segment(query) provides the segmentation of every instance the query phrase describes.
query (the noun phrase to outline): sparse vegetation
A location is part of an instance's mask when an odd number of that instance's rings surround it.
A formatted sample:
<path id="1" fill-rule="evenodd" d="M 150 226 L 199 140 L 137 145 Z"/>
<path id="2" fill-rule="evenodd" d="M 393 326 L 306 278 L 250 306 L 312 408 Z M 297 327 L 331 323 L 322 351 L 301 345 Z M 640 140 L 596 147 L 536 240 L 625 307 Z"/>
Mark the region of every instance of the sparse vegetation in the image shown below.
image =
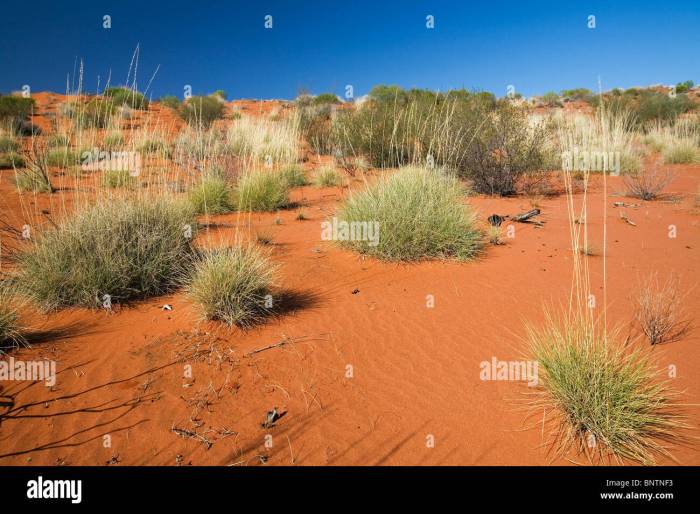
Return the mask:
<path id="1" fill-rule="evenodd" d="M 672 276 L 663 284 L 659 283 L 657 275 L 653 273 L 642 285 L 635 299 L 636 308 L 635 313 L 635 318 L 642 332 L 652 345 L 673 342 L 682 338 L 690 328 L 690 324 L 683 316 L 683 297 L 679 291 L 679 281 L 676 276 Z"/>
<path id="2" fill-rule="evenodd" d="M 280 171 L 281 174 L 287 182 L 290 188 L 296 187 L 300 187 L 308 184 L 303 168 L 301 166 L 294 164 L 283 167 Z"/>
<path id="3" fill-rule="evenodd" d="M 289 185 L 286 178 L 281 174 L 270 171 L 254 171 L 243 174 L 240 178 L 235 190 L 235 203 L 238 209 L 242 211 L 274 211 L 288 205 Z"/>
<path id="4" fill-rule="evenodd" d="M 176 285 L 185 272 L 192 253 L 191 234 L 195 228 L 192 210 L 188 204 L 166 199 L 145 198 L 102 201 L 78 211 L 56 227 L 46 228 L 19 259 L 19 282 L 23 293 L 46 310 L 75 305 L 97 308 L 103 306 L 107 300 L 113 304 L 166 292 Z"/>
<path id="5" fill-rule="evenodd" d="M 111 188 L 133 188 L 136 184 L 136 178 L 130 174 L 130 170 L 120 169 L 108 169 L 103 172 L 102 183 L 104 187 Z"/>
<path id="6" fill-rule="evenodd" d="M 660 195 L 673 178 L 673 173 L 667 170 L 660 170 L 658 164 L 651 167 L 645 167 L 637 173 L 624 174 L 623 179 L 626 189 L 626 193 L 628 196 L 647 201 L 658 199 Z"/>
<path id="7" fill-rule="evenodd" d="M 215 173 L 207 173 L 201 179 L 190 191 L 190 200 L 197 214 L 221 214 L 229 212 L 233 210 L 233 206 L 231 198 L 231 189 L 225 179 L 225 178 Z"/>
<path id="8" fill-rule="evenodd" d="M 529 329 L 528 334 L 533 357 L 539 363 L 538 384 L 539 389 L 531 406 L 540 416 L 544 409 L 548 414 L 547 418 L 554 426 L 551 440 L 557 456 L 564 456 L 570 449 L 594 459 L 614 458 L 619 464 L 625 458 L 645 464 L 653 463 L 655 454 L 668 455 L 663 441 L 678 439 L 678 430 L 685 427 L 681 416 L 676 411 L 672 402 L 674 394 L 660 376 L 648 354 L 637 348 L 630 348 L 618 343 L 613 335 L 606 335 L 592 327 L 587 322 L 574 319 L 559 322 L 550 318 L 542 329 Z"/>
<path id="9" fill-rule="evenodd" d="M 211 126 L 214 121 L 221 118 L 224 110 L 223 103 L 216 98 L 209 96 L 192 96 L 180 105 L 180 115 L 191 125 L 205 127 Z"/>
<path id="10" fill-rule="evenodd" d="M 274 280 L 275 266 L 254 246 L 237 247 L 208 251 L 197 261 L 195 269 L 187 286 L 188 294 L 201 310 L 206 319 L 220 320 L 230 325 L 245 327 L 257 322 L 270 312 L 269 295 Z"/>
<path id="11" fill-rule="evenodd" d="M 352 194 L 338 212 L 338 221 L 348 222 L 348 227 L 357 227 L 367 237 L 341 241 L 342 244 L 362 253 L 388 260 L 411 261 L 434 258 L 454 258 L 465 260 L 474 258 L 482 249 L 482 235 L 475 225 L 475 217 L 469 208 L 462 203 L 463 191 L 458 181 L 439 170 L 411 167 L 401 169 L 394 174 L 358 192 Z M 371 241 L 369 231 L 372 227 L 377 230 L 375 241 Z"/>
<path id="12" fill-rule="evenodd" d="M 119 107 L 125 105 L 133 109 L 137 109 L 141 110 L 148 109 L 149 102 L 144 96 L 143 94 L 133 89 L 124 87 L 112 87 L 106 89 L 103 94 L 106 97 L 110 98 L 114 105 L 114 106 Z"/>
<path id="13" fill-rule="evenodd" d="M 315 183 L 317 187 L 335 187 L 340 186 L 342 182 L 342 178 L 340 174 L 332 167 L 327 166 L 317 169 L 315 175 Z"/>

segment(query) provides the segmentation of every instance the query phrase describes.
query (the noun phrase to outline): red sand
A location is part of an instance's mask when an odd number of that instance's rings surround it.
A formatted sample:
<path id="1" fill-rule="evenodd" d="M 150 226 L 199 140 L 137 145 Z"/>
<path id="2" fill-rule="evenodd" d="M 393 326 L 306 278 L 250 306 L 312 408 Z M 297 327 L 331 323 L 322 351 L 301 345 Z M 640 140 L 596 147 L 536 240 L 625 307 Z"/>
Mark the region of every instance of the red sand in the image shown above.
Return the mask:
<path id="1" fill-rule="evenodd" d="M 282 211 L 280 225 L 274 225 L 275 214 L 221 215 L 214 220 L 222 225 L 198 236 L 218 245 L 247 222 L 273 236 L 271 254 L 281 267 L 280 285 L 295 298 L 296 308 L 247 332 L 198 321 L 197 311 L 181 293 L 137 303 L 113 314 L 73 308 L 30 320 L 37 329 L 68 331 L 13 353 L 18 360 L 56 359 L 58 382 L 52 390 L 41 383 L 0 382 L 0 464 L 135 465 L 291 465 L 523 465 L 568 464 L 570 460 L 552 460 L 543 445 L 540 429 L 527 422 L 518 402 L 529 389 L 522 383 L 479 380 L 481 361 L 520 359 L 525 349 L 524 322 L 537 323 L 543 319 L 543 306 L 567 302 L 571 283 L 571 254 L 564 196 L 537 200 L 545 226 L 517 224 L 514 238 L 472 263 L 438 262 L 405 265 L 380 263 L 320 241 L 320 222 L 330 216 L 347 189 L 298 188 L 292 198 L 303 203 L 307 221 L 296 220 L 296 210 Z M 611 195 L 623 188 L 616 177 L 609 180 L 607 281 L 610 325 L 619 325 L 626 336 L 634 314 L 629 299 L 639 281 L 653 271 L 678 274 L 687 297 L 686 312 L 694 317 L 700 306 L 697 287 L 700 276 L 700 218 L 693 202 L 700 182 L 700 166 L 675 166 L 678 176 L 668 189 L 682 196 L 679 202 L 640 202 Z M 653 349 L 661 366 L 677 365 L 676 389 L 684 391 L 683 403 L 697 404 L 700 397 L 698 331 L 682 340 Z M 531 199 L 468 198 L 483 220 L 492 213 L 513 214 L 532 208 Z M 602 188 L 598 182 L 589 196 L 589 225 L 593 245 L 602 252 Z M 0 172 L 3 217 L 19 227 L 21 215 L 9 170 Z M 700 449 L 697 445 L 671 448 L 680 465 L 700 465 Z M 602 256 L 588 257 L 595 289 L 602 287 Z M 612 202 L 621 200 L 642 205 L 624 210 L 637 226 L 624 224 Z M 261 428 L 266 412 L 276 406 L 284 414 L 272 429 Z M 287 338 L 307 338 L 246 357 L 246 353 Z M 688 407 L 689 422 L 696 430 L 700 421 L 698 407 Z M 677 225 L 677 239 L 667 238 L 669 224 Z M 426 308 L 426 295 L 434 295 L 435 308 Z M 192 365 L 191 378 L 186 377 L 186 365 Z M 160 310 L 167 302 L 174 310 Z"/>

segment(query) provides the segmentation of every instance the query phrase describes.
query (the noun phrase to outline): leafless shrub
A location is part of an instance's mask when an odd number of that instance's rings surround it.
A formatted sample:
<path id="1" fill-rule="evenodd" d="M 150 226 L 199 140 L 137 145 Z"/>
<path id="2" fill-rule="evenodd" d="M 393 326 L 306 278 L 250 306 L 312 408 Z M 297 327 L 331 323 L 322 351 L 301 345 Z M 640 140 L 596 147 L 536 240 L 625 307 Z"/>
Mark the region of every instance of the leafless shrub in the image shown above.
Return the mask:
<path id="1" fill-rule="evenodd" d="M 658 199 L 661 193 L 673 178 L 672 172 L 668 170 L 660 170 L 657 164 L 650 168 L 644 167 L 636 173 L 624 175 L 623 180 L 627 190 L 626 194 L 632 197 L 647 201 Z"/>
<path id="2" fill-rule="evenodd" d="M 635 317 L 642 331 L 652 345 L 674 342 L 682 338 L 690 329 L 690 322 L 684 319 L 682 309 L 684 295 L 680 294 L 678 286 L 679 281 L 677 276 L 672 275 L 662 286 L 659 282 L 657 274 L 653 274 L 643 283 L 637 295 Z"/>

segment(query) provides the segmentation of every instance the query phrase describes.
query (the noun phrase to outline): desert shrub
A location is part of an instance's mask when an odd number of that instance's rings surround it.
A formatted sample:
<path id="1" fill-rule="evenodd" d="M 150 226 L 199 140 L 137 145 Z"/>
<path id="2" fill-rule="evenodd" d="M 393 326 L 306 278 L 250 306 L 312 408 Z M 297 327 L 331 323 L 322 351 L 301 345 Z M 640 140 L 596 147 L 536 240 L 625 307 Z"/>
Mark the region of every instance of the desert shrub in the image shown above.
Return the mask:
<path id="1" fill-rule="evenodd" d="M 14 152 L 18 151 L 21 145 L 16 139 L 10 136 L 4 135 L 0 135 L 0 153 L 10 152 Z"/>
<path id="2" fill-rule="evenodd" d="M 656 165 L 651 167 L 644 167 L 636 173 L 629 173 L 624 175 L 623 179 L 626 189 L 626 195 L 632 197 L 647 201 L 651 201 L 657 199 L 665 188 L 673 178 L 673 173 L 667 170 L 662 170 Z"/>
<path id="3" fill-rule="evenodd" d="M 216 90 L 211 96 L 213 96 L 217 97 L 222 100 L 226 100 L 227 98 L 227 94 L 225 90 L 219 89 L 220 90 Z"/>
<path id="4" fill-rule="evenodd" d="M 593 98 L 593 93 L 589 89 L 585 88 L 575 88 L 573 89 L 566 89 L 561 91 L 561 96 L 569 100 L 576 100 L 589 101 Z"/>
<path id="5" fill-rule="evenodd" d="M 132 89 L 124 87 L 112 87 L 106 89 L 103 93 L 105 97 L 109 97 L 115 106 L 119 106 L 126 105 L 133 109 L 143 110 L 148 108 L 149 102 L 142 93 Z"/>
<path id="6" fill-rule="evenodd" d="M 165 106 L 176 110 L 180 109 L 181 103 L 180 99 L 173 95 L 167 95 L 160 98 L 160 103 Z"/>
<path id="7" fill-rule="evenodd" d="M 688 91 L 694 87 L 694 83 L 691 79 L 681 83 L 676 84 L 676 93 L 687 93 Z"/>
<path id="8" fill-rule="evenodd" d="M 283 176 L 290 188 L 304 186 L 308 184 L 303 168 L 299 165 L 293 164 L 285 166 L 280 170 L 280 174 Z"/>
<path id="9" fill-rule="evenodd" d="M 136 184 L 136 178 L 130 174 L 130 171 L 125 169 L 108 169 L 103 172 L 102 181 L 103 186 L 109 188 L 133 188 Z"/>
<path id="10" fill-rule="evenodd" d="M 40 234 L 32 245 L 19 259 L 20 276 L 18 281 L 26 295 L 47 310 L 76 305 L 91 307 L 102 307 L 108 294 L 111 304 L 164 293 L 177 285 L 186 268 L 192 253 L 191 239 L 195 226 L 192 210 L 189 204 L 166 199 L 134 199 L 104 200 L 76 212 L 58 225 Z"/>
<path id="11" fill-rule="evenodd" d="M 221 176 L 215 173 L 207 173 L 201 179 L 190 191 L 189 196 L 191 202 L 197 214 L 222 214 L 233 210 L 233 206 L 231 198 L 231 189 L 225 179 Z"/>
<path id="12" fill-rule="evenodd" d="M 0 169 L 10 169 L 24 167 L 25 163 L 23 156 L 15 152 L 9 152 L 0 154 Z"/>
<path id="13" fill-rule="evenodd" d="M 258 321 L 267 314 L 266 301 L 273 283 L 275 267 L 259 250 L 252 246 L 242 247 L 241 246 L 206 252 L 197 263 L 194 271 L 187 285 L 187 294 L 198 305 L 206 319 L 220 320 L 230 325 L 248 326 Z"/>
<path id="14" fill-rule="evenodd" d="M 548 106 L 553 107 L 562 105 L 560 99 L 559 95 L 554 92 L 546 92 L 542 97 L 542 101 Z"/>
<path id="15" fill-rule="evenodd" d="M 318 95 L 313 99 L 313 103 L 318 105 L 327 104 L 336 104 L 341 103 L 339 99 L 335 94 L 329 93 L 323 93 Z"/>
<path id="16" fill-rule="evenodd" d="M 672 276 L 663 284 L 659 284 L 658 277 L 654 274 L 643 283 L 635 299 L 635 318 L 642 332 L 652 345 L 677 341 L 687 333 L 690 327 L 689 322 L 683 318 L 683 297 L 679 291 L 679 281 L 677 277 Z"/>
<path id="17" fill-rule="evenodd" d="M 34 109 L 35 103 L 34 99 L 11 95 L 9 96 L 0 96 L 0 121 L 7 122 L 14 125 L 28 118 Z"/>
<path id="18" fill-rule="evenodd" d="M 216 120 L 222 118 L 224 107 L 222 102 L 210 96 L 192 96 L 183 103 L 180 107 L 180 115 L 191 125 L 208 127 Z"/>
<path id="19" fill-rule="evenodd" d="M 243 174 L 240 178 L 235 190 L 235 203 L 238 210 L 245 211 L 273 211 L 288 205 L 289 201 L 289 185 L 286 179 L 281 174 L 268 171 L 254 171 Z"/>
<path id="20" fill-rule="evenodd" d="M 482 247 L 482 235 L 475 226 L 475 216 L 462 202 L 464 190 L 456 179 L 446 175 L 442 171 L 408 166 L 358 192 L 353 193 L 338 212 L 338 223 L 346 222 L 348 229 L 355 227 L 355 238 L 338 233 L 341 244 L 360 252 L 386 260 L 411 261 L 433 258 L 454 258 L 465 260 L 475 257 Z M 358 229 L 366 237 L 356 237 Z M 369 234 L 374 226 L 375 234 Z"/>
<path id="21" fill-rule="evenodd" d="M 315 175 L 315 185 L 318 187 L 335 187 L 341 185 L 342 181 L 342 178 L 335 168 L 327 166 L 317 169 Z"/>
<path id="22" fill-rule="evenodd" d="M 614 337 L 593 329 L 585 322 L 574 320 L 557 321 L 550 318 L 543 328 L 527 330 L 533 358 L 538 362 L 537 390 L 532 400 L 533 412 L 547 411 L 549 422 L 554 424 L 552 439 L 557 454 L 562 457 L 571 449 L 599 458 L 629 459 L 646 464 L 653 463 L 654 454 L 668 454 L 661 441 L 673 438 L 674 432 L 684 425 L 674 410 L 672 400 L 674 395 L 660 377 L 647 353 L 618 343 Z"/>
<path id="23" fill-rule="evenodd" d="M 55 166 L 64 168 L 80 163 L 80 157 L 78 153 L 66 147 L 61 148 L 54 148 L 49 150 L 46 154 L 46 161 L 49 166 Z"/>
<path id="24" fill-rule="evenodd" d="M 543 143 L 546 135 L 543 125 L 530 125 L 526 113 L 519 108 L 506 104 L 502 104 L 484 120 L 466 155 L 465 175 L 473 181 L 473 186 L 476 191 L 487 194 L 509 195 L 516 193 L 516 187 L 520 178 L 528 172 L 534 172 L 543 169 L 545 159 Z"/>

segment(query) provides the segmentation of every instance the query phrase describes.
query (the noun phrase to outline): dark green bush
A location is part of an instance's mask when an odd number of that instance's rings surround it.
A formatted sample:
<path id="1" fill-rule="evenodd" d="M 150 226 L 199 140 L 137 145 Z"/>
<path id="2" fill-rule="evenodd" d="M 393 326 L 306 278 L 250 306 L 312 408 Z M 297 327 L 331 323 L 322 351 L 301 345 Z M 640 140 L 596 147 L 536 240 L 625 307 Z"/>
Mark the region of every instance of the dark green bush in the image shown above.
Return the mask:
<path id="1" fill-rule="evenodd" d="M 216 119 L 220 119 L 223 115 L 224 105 L 220 101 L 213 97 L 209 96 L 192 96 L 183 103 L 180 108 L 180 114 L 189 124 L 209 127 Z"/>
<path id="2" fill-rule="evenodd" d="M 149 103 L 142 93 L 125 87 L 114 87 L 108 88 L 104 91 L 104 96 L 111 98 L 115 106 L 119 106 L 126 105 L 134 109 L 147 109 L 149 104 Z"/>
<path id="3" fill-rule="evenodd" d="M 533 127 L 529 125 L 526 111 L 505 103 L 499 105 L 497 109 L 487 115 L 467 149 L 462 169 L 459 170 L 461 175 L 472 180 L 474 189 L 478 192 L 486 194 L 510 195 L 516 193 L 519 181 L 527 172 L 536 172 L 544 168 L 545 156 L 543 144 L 545 140 L 545 129 L 539 126 Z"/>
<path id="4" fill-rule="evenodd" d="M 179 98 L 173 95 L 167 95 L 160 98 L 160 103 L 163 105 L 171 108 L 177 110 L 180 108 L 181 104 Z"/>
<path id="5" fill-rule="evenodd" d="M 317 105 L 332 104 L 337 104 L 341 102 L 336 95 L 331 93 L 323 93 L 313 98 L 313 103 Z"/>
<path id="6" fill-rule="evenodd" d="M 28 118 L 34 109 L 35 103 L 34 99 L 15 96 L 0 96 L 0 120 L 17 123 Z"/>

